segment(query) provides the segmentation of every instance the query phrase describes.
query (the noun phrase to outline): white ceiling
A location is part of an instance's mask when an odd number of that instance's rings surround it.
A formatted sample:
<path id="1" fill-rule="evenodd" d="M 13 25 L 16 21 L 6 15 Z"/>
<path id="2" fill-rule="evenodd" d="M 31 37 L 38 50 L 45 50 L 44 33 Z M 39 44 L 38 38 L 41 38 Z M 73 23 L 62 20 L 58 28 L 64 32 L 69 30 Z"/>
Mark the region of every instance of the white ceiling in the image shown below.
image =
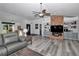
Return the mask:
<path id="1" fill-rule="evenodd" d="M 32 11 L 38 11 L 39 13 L 40 9 L 40 3 L 0 3 L 0 10 L 6 12 L 7 12 L 20 16 L 24 17 L 30 20 L 32 19 L 36 19 L 35 18 Z M 71 16 L 79 16 L 79 3 L 43 3 L 43 9 L 47 9 L 47 12 L 50 12 L 51 14 L 58 15 Z"/>

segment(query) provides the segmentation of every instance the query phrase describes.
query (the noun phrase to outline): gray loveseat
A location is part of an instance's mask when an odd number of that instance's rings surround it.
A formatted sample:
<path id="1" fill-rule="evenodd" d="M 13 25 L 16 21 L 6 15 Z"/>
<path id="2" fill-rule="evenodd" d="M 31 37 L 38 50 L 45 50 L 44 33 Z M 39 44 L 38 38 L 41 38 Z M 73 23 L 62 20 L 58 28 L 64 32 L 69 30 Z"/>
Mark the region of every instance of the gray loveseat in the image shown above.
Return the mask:
<path id="1" fill-rule="evenodd" d="M 17 33 L 13 32 L 14 33 L 9 33 L 0 35 L 0 56 L 4 56 L 9 55 L 27 46 L 27 45 L 26 41 L 21 40 L 18 36 Z"/>

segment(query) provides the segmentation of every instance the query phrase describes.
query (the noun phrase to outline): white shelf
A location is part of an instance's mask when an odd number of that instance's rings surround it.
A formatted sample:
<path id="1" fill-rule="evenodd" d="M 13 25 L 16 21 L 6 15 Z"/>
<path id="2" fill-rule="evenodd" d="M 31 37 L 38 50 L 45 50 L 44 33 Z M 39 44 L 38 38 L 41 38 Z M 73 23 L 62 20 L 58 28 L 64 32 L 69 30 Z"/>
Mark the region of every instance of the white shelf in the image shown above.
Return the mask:
<path id="1" fill-rule="evenodd" d="M 64 39 L 74 40 L 78 40 L 78 33 L 74 32 L 64 32 Z"/>

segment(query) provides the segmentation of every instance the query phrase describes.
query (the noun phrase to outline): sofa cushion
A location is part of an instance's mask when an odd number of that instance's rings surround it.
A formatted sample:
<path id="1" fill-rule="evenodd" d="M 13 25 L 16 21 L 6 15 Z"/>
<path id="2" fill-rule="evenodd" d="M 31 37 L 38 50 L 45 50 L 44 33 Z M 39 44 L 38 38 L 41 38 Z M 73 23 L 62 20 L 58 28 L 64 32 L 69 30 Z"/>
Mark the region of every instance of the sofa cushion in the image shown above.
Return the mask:
<path id="1" fill-rule="evenodd" d="M 20 49 L 26 46 L 26 44 L 27 46 L 26 41 L 22 42 L 16 42 L 6 45 L 8 51 L 8 55 L 14 52 L 15 52 Z"/>
<path id="2" fill-rule="evenodd" d="M 5 47 L 1 47 L 0 45 L 0 56 L 7 56 L 7 51 Z"/>
<path id="3" fill-rule="evenodd" d="M 2 38 L 0 34 L 0 46 L 4 45 L 3 44 Z"/>
<path id="4" fill-rule="evenodd" d="M 3 34 L 4 44 L 7 44 L 18 41 L 17 33 L 14 32 L 12 33 Z"/>
<path id="5" fill-rule="evenodd" d="M 23 36 L 19 36 L 18 39 L 19 37 L 19 41 L 22 41 L 20 42 L 25 41 L 26 38 Z"/>

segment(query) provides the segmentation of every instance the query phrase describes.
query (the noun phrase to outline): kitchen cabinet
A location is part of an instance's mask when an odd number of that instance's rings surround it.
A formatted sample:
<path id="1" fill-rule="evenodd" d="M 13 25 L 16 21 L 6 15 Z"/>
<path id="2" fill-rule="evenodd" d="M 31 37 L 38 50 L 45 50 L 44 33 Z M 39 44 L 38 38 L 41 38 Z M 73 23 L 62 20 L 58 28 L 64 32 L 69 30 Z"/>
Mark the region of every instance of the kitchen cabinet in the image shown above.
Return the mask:
<path id="1" fill-rule="evenodd" d="M 71 40 L 78 40 L 78 33 L 76 32 L 64 32 L 64 39 Z"/>

